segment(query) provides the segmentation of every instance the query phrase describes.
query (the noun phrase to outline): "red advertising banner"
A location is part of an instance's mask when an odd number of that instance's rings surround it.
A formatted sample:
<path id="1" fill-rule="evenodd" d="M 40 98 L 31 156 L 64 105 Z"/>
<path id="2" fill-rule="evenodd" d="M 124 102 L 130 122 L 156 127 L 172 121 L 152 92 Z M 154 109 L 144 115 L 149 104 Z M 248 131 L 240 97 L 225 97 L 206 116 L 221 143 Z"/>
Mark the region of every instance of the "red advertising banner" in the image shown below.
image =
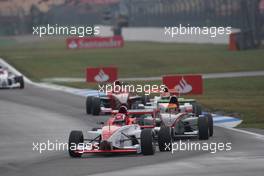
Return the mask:
<path id="1" fill-rule="evenodd" d="M 173 75 L 171 76 L 164 76 L 163 79 L 163 84 L 167 86 L 168 88 L 169 89 L 174 91 L 179 94 L 202 94 L 203 92 L 203 80 L 201 75 Z"/>
<path id="2" fill-rule="evenodd" d="M 123 37 L 121 36 L 114 36 L 110 37 L 71 37 L 66 39 L 67 48 L 70 49 L 86 49 L 103 48 L 119 48 L 123 47 L 124 43 Z"/>
<path id="3" fill-rule="evenodd" d="M 110 82 L 115 82 L 113 81 L 117 80 L 117 69 L 116 67 L 112 67 L 94 68 L 91 67 L 86 69 L 86 81 L 89 82 L 99 83 Z"/>

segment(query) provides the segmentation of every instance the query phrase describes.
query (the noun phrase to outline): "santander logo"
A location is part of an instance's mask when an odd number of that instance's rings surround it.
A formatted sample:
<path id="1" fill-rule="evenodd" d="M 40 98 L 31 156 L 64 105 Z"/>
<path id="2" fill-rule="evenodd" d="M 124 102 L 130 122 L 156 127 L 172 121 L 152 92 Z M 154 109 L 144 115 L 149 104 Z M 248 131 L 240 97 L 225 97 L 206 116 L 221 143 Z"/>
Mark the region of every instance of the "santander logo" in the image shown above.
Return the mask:
<path id="1" fill-rule="evenodd" d="M 77 43 L 74 41 L 73 41 L 69 43 L 68 46 L 69 48 L 74 49 L 78 47 Z"/>
<path id="2" fill-rule="evenodd" d="M 106 74 L 103 70 L 104 69 L 100 69 L 99 73 L 94 77 L 95 81 L 100 82 L 105 82 L 109 80 L 109 75 Z"/>
<path id="3" fill-rule="evenodd" d="M 182 78 L 179 83 L 179 84 L 175 86 L 175 90 L 179 93 L 183 94 L 190 93 L 192 90 L 192 86 L 189 84 L 188 84 L 186 80 L 182 77 Z"/>

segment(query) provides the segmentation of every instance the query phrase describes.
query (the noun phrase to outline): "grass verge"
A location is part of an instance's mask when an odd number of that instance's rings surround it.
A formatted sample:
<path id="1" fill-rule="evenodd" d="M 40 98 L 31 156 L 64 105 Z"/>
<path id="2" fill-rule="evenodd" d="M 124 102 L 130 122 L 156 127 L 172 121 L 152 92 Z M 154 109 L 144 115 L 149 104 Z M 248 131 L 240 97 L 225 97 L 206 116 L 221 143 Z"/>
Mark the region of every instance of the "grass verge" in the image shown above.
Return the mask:
<path id="1" fill-rule="evenodd" d="M 133 42 L 127 42 L 124 48 L 116 49 L 103 49 L 87 50 L 83 49 L 77 50 L 67 50 L 64 39 L 52 39 L 48 40 L 29 42 L 20 42 L 10 45 L 6 45 L 0 46 L 0 56 L 7 60 L 11 64 L 28 77 L 36 81 L 46 78 L 57 77 L 84 77 L 85 73 L 85 68 L 89 66 L 117 66 L 119 70 L 119 77 L 137 77 L 158 76 L 166 74 L 185 73 L 210 73 L 221 72 L 242 71 L 263 70 L 264 66 L 264 50 L 252 50 L 237 52 L 231 52 L 227 50 L 227 46 L 223 45 L 213 45 L 207 44 L 203 45 L 193 44 L 171 44 L 155 43 Z"/>

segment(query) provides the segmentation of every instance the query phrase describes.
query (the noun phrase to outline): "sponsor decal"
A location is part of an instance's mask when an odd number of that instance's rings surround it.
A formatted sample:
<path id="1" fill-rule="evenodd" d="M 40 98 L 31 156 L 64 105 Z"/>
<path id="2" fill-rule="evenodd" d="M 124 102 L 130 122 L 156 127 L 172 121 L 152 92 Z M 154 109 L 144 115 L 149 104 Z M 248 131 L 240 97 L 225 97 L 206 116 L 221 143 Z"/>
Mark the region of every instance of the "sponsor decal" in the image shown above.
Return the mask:
<path id="1" fill-rule="evenodd" d="M 179 84 L 176 85 L 175 88 L 176 91 L 182 94 L 190 93 L 192 90 L 192 86 L 189 84 L 188 83 L 184 78 L 183 76 L 182 78 L 179 83 Z"/>
<path id="2" fill-rule="evenodd" d="M 68 48 L 73 49 L 78 48 L 78 46 L 75 40 L 73 40 L 68 44 Z"/>
<path id="3" fill-rule="evenodd" d="M 203 92 L 203 83 L 202 76 L 200 75 L 174 75 L 170 76 L 164 76 L 163 79 L 163 84 L 164 84 L 168 87 L 170 91 L 175 92 L 178 94 L 202 94 Z"/>
<path id="4" fill-rule="evenodd" d="M 87 49 L 104 48 L 119 48 L 123 47 L 124 43 L 122 36 L 114 36 L 112 37 L 71 37 L 66 39 L 67 48 L 70 49 Z"/>
<path id="5" fill-rule="evenodd" d="M 97 68 L 93 68 L 89 67 L 91 68 L 87 68 L 86 73 L 86 81 L 89 82 L 103 83 L 108 82 L 115 82 L 113 81 L 117 80 L 117 68 L 115 67 L 109 67 Z"/>
<path id="6" fill-rule="evenodd" d="M 105 82 L 109 80 L 109 75 L 106 74 L 103 70 L 104 69 L 100 69 L 99 73 L 94 77 L 95 81 L 98 82 Z"/>

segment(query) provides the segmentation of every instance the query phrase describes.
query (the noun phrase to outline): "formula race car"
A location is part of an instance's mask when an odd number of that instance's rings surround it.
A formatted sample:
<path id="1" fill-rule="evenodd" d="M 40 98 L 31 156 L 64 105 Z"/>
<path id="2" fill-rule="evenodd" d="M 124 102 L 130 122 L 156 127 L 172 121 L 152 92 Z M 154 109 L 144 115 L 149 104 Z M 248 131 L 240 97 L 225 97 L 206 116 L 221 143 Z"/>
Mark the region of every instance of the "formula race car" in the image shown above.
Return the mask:
<path id="1" fill-rule="evenodd" d="M 155 153 L 156 143 L 156 134 L 154 129 L 155 125 L 155 112 L 152 110 L 127 110 L 126 106 L 122 106 L 118 111 L 113 111 L 112 116 L 103 127 L 95 128 L 88 132 L 88 138 L 85 139 L 82 131 L 71 131 L 69 138 L 69 155 L 72 157 L 80 157 L 84 154 L 89 153 L 141 153 L 144 155 L 152 155 Z M 148 125 L 139 125 L 137 122 L 138 118 L 142 118 L 142 114 L 143 115 L 150 120 L 152 120 L 152 124 Z"/>
<path id="2" fill-rule="evenodd" d="M 141 96 L 127 92 L 119 91 L 112 91 L 114 92 L 110 92 L 105 95 L 93 96 L 88 96 L 86 99 L 86 113 L 89 114 L 95 115 L 106 114 L 111 114 L 112 110 L 118 110 L 121 106 L 125 106 L 129 109 L 132 109 L 140 103 L 147 104 L 145 103 L 149 101 L 147 96 Z M 114 85 L 120 85 L 119 81 L 115 81 Z"/>
<path id="3" fill-rule="evenodd" d="M 7 70 L 8 69 L 2 68 L 0 65 L 0 89 L 17 88 L 23 89 L 24 87 L 24 81 L 23 76 L 19 76 L 15 75 Z"/>
<path id="4" fill-rule="evenodd" d="M 202 109 L 201 105 L 197 103 L 195 99 L 187 99 L 180 97 L 178 98 L 177 99 L 177 105 L 181 112 L 187 111 L 185 112 L 190 112 L 190 111 L 197 116 L 202 115 Z M 156 107 L 160 109 L 166 108 L 170 101 L 171 96 L 167 99 L 154 99 L 155 104 L 156 102 Z"/>
<path id="5" fill-rule="evenodd" d="M 192 113 L 192 106 L 186 107 L 187 109 L 182 112 L 179 108 L 179 104 L 176 96 L 171 96 L 171 97 L 166 109 L 160 110 L 159 117 L 161 121 L 159 133 L 158 131 L 158 139 L 159 147 L 161 151 L 164 151 L 166 146 L 167 145 L 164 144 L 169 143 L 173 140 L 175 140 L 185 138 L 190 138 L 197 137 L 201 140 L 205 140 L 209 139 L 209 137 L 213 136 L 213 120 L 211 114 L 202 115 L 196 116 L 196 114 Z"/>
<path id="6" fill-rule="evenodd" d="M 192 114 L 193 113 L 197 116 L 202 115 L 202 106 L 194 99 L 186 99 L 182 97 L 177 97 L 177 105 L 181 112 L 185 111 L 189 112 L 189 110 L 192 110 Z M 148 102 L 146 107 L 149 108 L 162 109 L 166 108 L 170 101 L 170 99 L 172 96 L 176 96 L 173 94 L 175 93 L 170 91 L 166 88 L 164 88 L 164 92 L 159 95 L 161 96 L 156 96 Z"/>

